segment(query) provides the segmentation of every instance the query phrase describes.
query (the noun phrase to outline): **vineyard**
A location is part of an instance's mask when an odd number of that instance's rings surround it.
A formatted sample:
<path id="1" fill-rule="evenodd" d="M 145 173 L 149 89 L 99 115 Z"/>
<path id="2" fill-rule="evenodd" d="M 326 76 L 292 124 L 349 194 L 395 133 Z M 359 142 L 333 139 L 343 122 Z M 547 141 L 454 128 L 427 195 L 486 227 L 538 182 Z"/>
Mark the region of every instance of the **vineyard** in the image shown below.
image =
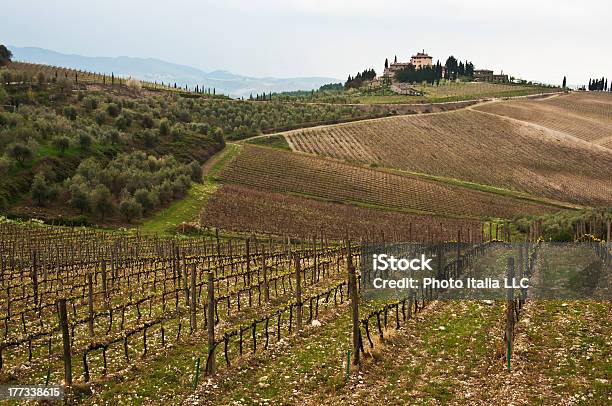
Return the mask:
<path id="1" fill-rule="evenodd" d="M 13 62 L 0 72 L 0 373 L 0 401 L 6 385 L 60 385 L 66 392 L 66 404 L 104 405 L 229 404 L 372 405 L 403 404 L 612 404 L 612 292 L 612 96 L 588 93 L 551 94 L 557 87 L 444 81 L 440 86 L 414 85 L 424 96 L 397 95 L 381 88 L 275 94 L 275 100 L 235 100 L 200 89 L 191 89 L 45 65 Z M 469 291 L 441 286 L 375 287 L 375 278 L 398 283 L 406 276 L 423 276 L 444 281 L 527 280 L 528 285 Z M 407 271 L 374 266 L 382 252 L 399 254 L 411 266 Z M 501 101 L 489 97 L 532 96 Z"/>
<path id="2" fill-rule="evenodd" d="M 612 131 L 612 96 L 604 92 L 599 94 L 588 94 L 576 93 L 535 101 L 528 100 L 505 102 L 499 102 L 477 106 L 478 110 L 508 117 L 532 123 L 557 131 L 561 132 L 603 147 L 612 148 L 612 139 L 609 135 Z"/>
<path id="3" fill-rule="evenodd" d="M 375 104 L 382 105 L 391 103 L 399 105 L 417 103 L 433 103 L 433 107 L 438 103 L 446 103 L 469 100 L 488 99 L 494 97 L 498 98 L 532 96 L 542 94 L 559 92 L 559 88 L 545 86 L 475 82 L 462 82 L 444 81 L 436 85 L 418 84 L 411 84 L 409 87 L 423 93 L 421 96 L 402 94 L 402 90 L 398 85 L 352 88 L 347 90 L 331 91 L 321 90 L 313 92 L 306 92 L 302 91 L 282 93 L 276 96 L 280 99 L 287 101 L 313 102 L 342 104 L 351 103 Z"/>
<path id="4" fill-rule="evenodd" d="M 113 387 L 128 383 L 136 386 L 126 390 L 124 401 L 162 402 L 191 395 L 205 377 L 219 373 L 220 385 L 237 370 L 269 358 L 312 349 L 311 345 L 331 333 L 344 347 L 350 322 L 346 317 L 352 313 L 352 363 L 367 362 L 397 334 L 435 316 L 436 301 L 445 291 L 418 288 L 399 300 L 382 301 L 360 299 L 364 281 L 359 245 L 315 236 L 298 240 L 252 234 L 233 239 L 221 238 L 218 231 L 209 236 L 178 239 L 164 239 L 133 234 L 4 222 L 0 226 L 0 296 L 3 339 L 0 348 L 0 381 L 7 382 L 65 383 L 73 400 L 97 403 L 112 402 Z M 503 274 L 503 264 L 514 249 L 498 241 L 509 237 L 508 229 L 487 227 L 475 236 L 467 223 L 456 223 L 443 229 L 449 239 L 455 231 L 455 242 L 434 245 L 427 253 L 437 259 L 436 272 L 446 278 L 474 277 L 473 269 L 492 266 Z M 526 295 L 520 293 L 504 308 L 498 304 L 492 307 L 492 332 L 500 343 L 514 336 Z M 538 243 L 519 250 L 516 274 L 530 277 L 536 270 Z M 150 367 L 158 362 L 170 362 L 174 356 L 185 361 L 173 367 L 171 374 L 183 376 L 180 380 L 155 378 L 161 372 Z M 415 228 L 413 239 L 439 243 L 438 236 L 424 234 L 423 223 Z M 612 257 L 600 242 L 593 242 L 594 251 L 606 265 Z M 340 378 L 344 374 L 335 367 L 323 372 Z M 336 343 L 318 353 L 328 355 Z M 529 234 L 530 239 L 537 238 L 537 226 Z M 151 378 L 155 387 L 140 386 Z M 181 352 L 186 351 L 194 356 L 184 359 Z M 330 332 L 319 331 L 323 322 Z M 229 397 L 242 392 L 227 391 Z M 388 242 L 391 237 L 375 236 Z M 306 339 L 307 346 L 295 343 Z M 492 355 L 494 346 L 486 350 Z"/>
<path id="5" fill-rule="evenodd" d="M 218 178 L 225 183 L 232 183 L 273 192 L 319 198 L 331 201 L 355 203 L 396 210 L 423 213 L 437 213 L 455 216 L 493 217 L 508 218 L 520 213 L 529 213 L 534 214 L 552 212 L 559 209 L 551 206 L 523 201 L 500 195 L 482 192 L 401 174 L 397 174 L 353 165 L 334 160 L 248 145 L 244 147 L 240 154 L 219 173 Z"/>
<path id="6" fill-rule="evenodd" d="M 284 134 L 292 149 L 306 153 L 412 171 L 526 192 L 534 196 L 542 197 L 580 204 L 601 206 L 610 205 L 612 193 L 612 154 L 605 150 L 593 148 L 547 131 L 478 112 L 464 110 L 454 112 L 417 116 L 398 117 L 293 131 Z M 509 103 L 546 103 L 543 101 L 533 102 L 499 102 L 500 107 Z M 488 104 L 478 108 L 488 108 Z"/>
<path id="7" fill-rule="evenodd" d="M 329 307 L 341 305 L 348 297 L 345 275 L 346 249 L 314 238 L 295 245 L 289 240 L 247 238 L 240 240 L 199 239 L 165 240 L 84 230 L 73 230 L 32 225 L 27 226 L 3 223 L 0 230 L 1 246 L 1 267 L 3 338 L 0 348 L 0 370 L 3 382 L 11 381 L 99 383 L 130 372 L 131 365 L 139 360 L 154 357 L 166 349 L 187 344 L 188 338 L 201 330 L 207 331 L 206 369 L 210 374 L 217 367 L 228 366 L 243 353 L 261 351 L 315 319 Z M 215 368 L 215 350 L 218 354 L 218 363 Z"/>
<path id="8" fill-rule="evenodd" d="M 143 237 L 138 235 L 5 222 L 0 225 L 0 273 L 3 339 L 0 349 L 0 376 L 2 381 L 60 382 L 93 388 L 132 374 L 139 363 L 161 356 L 170 357 L 173 351 L 189 344 L 198 336 L 202 341 L 198 346 L 202 355 L 202 373 L 211 374 L 219 368 L 230 368 L 239 357 L 264 351 L 346 303 L 350 295 L 349 284 L 360 290 L 359 277 L 346 279 L 346 272 L 359 267 L 359 247 L 330 241 L 325 238 L 305 238 L 298 242 L 290 239 L 252 236 L 239 239 L 220 239 L 218 232 L 211 237 L 176 240 Z M 431 298 L 426 292 L 414 292 L 415 296 L 408 301 L 381 306 L 374 302 L 364 304 L 362 324 L 369 343 L 373 345 L 368 326 L 369 320 L 375 317 L 382 335 L 381 315 L 386 328 L 388 312 L 395 310 L 396 324 L 405 319 L 422 309 Z M 463 262 L 448 262 L 445 273 L 457 274 L 485 249 L 485 245 L 462 243 L 443 248 Z M 491 239 L 493 229 L 476 237 L 457 223 L 455 230 L 457 238 Z M 200 363 L 198 358 L 193 386 L 198 383 Z M 86 391 L 74 396 L 91 396 L 91 391 Z M 497 228 L 495 237 L 505 234 Z"/>
<path id="9" fill-rule="evenodd" d="M 296 196 L 267 192 L 238 185 L 226 184 L 212 195 L 200 218 L 201 225 L 235 231 L 263 232 L 279 235 L 285 234 L 302 238 L 314 235 L 324 235 L 330 238 L 342 239 L 346 234 L 369 241 L 384 240 L 396 241 L 421 239 L 425 241 L 450 240 L 456 237 L 458 228 L 465 230 L 467 241 L 479 241 L 482 237 L 480 233 L 484 230 L 482 222 L 471 220 L 459 220 L 443 217 L 435 217 L 404 213 L 384 211 L 305 198 Z"/>

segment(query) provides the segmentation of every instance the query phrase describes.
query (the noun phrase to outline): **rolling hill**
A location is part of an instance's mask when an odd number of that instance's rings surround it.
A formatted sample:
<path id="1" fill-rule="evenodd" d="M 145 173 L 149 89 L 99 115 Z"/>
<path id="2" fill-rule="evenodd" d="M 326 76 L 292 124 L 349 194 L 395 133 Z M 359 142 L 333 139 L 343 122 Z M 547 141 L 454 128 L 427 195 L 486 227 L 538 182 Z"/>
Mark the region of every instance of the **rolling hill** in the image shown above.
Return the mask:
<path id="1" fill-rule="evenodd" d="M 236 97 L 265 92 L 277 92 L 318 89 L 323 84 L 340 81 L 339 79 L 323 77 L 309 77 L 279 78 L 269 77 L 261 78 L 237 75 L 227 71 L 219 70 L 208 72 L 193 67 L 171 63 L 162 60 L 151 58 L 140 58 L 124 56 L 114 57 L 93 57 L 71 54 L 65 54 L 45 49 L 33 47 L 22 47 L 8 46 L 14 55 L 14 60 L 19 61 L 53 65 L 103 73 L 134 77 L 143 80 L 154 82 L 175 83 L 192 87 L 196 85 L 206 88 L 216 88 L 217 92 Z"/>
<path id="2" fill-rule="evenodd" d="M 605 148 L 568 135 L 487 113 L 467 109 L 453 112 L 387 118 L 299 130 L 283 133 L 293 150 L 328 157 L 410 171 L 521 191 L 537 196 L 591 206 L 611 205 L 612 199 L 612 152 Z M 500 102 L 502 109 L 506 102 Z"/>

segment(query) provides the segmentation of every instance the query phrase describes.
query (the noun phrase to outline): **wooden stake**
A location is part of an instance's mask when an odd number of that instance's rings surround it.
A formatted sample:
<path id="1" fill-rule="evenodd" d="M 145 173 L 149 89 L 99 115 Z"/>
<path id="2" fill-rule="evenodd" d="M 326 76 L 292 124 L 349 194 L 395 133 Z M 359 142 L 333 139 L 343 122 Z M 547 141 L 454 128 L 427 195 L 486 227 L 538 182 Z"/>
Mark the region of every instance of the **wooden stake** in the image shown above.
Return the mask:
<path id="1" fill-rule="evenodd" d="M 214 286 L 213 275 L 212 271 L 209 271 L 207 277 L 207 291 L 208 295 L 207 300 L 207 325 L 208 347 L 208 357 L 206 367 L 206 374 L 211 375 L 215 373 L 216 368 L 215 353 L 214 354 L 215 340 L 214 336 L 215 330 L 215 309 Z"/>
<path id="2" fill-rule="evenodd" d="M 68 387 L 72 386 L 72 371 L 71 354 L 70 339 L 68 321 L 68 315 L 66 305 L 66 299 L 59 299 L 58 304 L 58 310 L 60 326 L 60 329 L 62 333 L 63 349 L 63 355 L 65 375 L 65 383 Z"/>
<path id="3" fill-rule="evenodd" d="M 351 301 L 352 321 L 353 357 L 353 364 L 359 365 L 360 361 L 360 347 L 359 349 L 360 336 L 358 300 L 357 281 L 355 269 L 353 265 L 351 249 L 350 244 L 350 240 L 347 239 L 347 264 L 349 280 L 349 293 Z"/>
<path id="4" fill-rule="evenodd" d="M 301 269 L 300 258 L 297 252 L 294 256 L 295 270 L 296 286 L 295 290 L 296 300 L 296 325 L 298 333 L 302 328 L 302 303 L 301 280 Z"/>

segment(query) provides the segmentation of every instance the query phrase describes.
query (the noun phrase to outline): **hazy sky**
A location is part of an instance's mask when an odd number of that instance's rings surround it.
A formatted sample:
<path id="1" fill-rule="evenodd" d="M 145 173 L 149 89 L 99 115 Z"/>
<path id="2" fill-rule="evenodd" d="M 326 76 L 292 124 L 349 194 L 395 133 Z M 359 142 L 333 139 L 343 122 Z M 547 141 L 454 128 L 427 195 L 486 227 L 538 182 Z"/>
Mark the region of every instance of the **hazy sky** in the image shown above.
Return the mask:
<path id="1" fill-rule="evenodd" d="M 18 46 L 36 46 L 61 52 L 95 56 L 129 56 L 152 57 L 209 70 L 222 69 L 251 76 L 328 76 L 342 78 L 368 67 L 381 71 L 385 57 L 407 60 L 413 52 L 424 49 L 436 59 L 445 60 L 449 54 L 473 61 L 477 68 L 491 68 L 520 77 L 551 82 L 560 82 L 563 75 L 568 75 L 568 84 L 582 84 L 591 76 L 612 76 L 612 0 L 516 0 L 504 2 L 489 0 L 450 1 L 350 0 L 179 0 L 169 1 L 137 0 L 19 0 L 3 2 L 0 42 Z"/>

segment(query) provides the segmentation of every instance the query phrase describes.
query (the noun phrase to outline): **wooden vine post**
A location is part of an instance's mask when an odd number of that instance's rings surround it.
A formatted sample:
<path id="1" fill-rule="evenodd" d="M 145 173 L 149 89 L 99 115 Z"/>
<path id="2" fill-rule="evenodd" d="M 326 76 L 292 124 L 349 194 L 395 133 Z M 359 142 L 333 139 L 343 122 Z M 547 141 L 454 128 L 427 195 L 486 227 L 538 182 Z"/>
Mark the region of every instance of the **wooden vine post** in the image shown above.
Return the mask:
<path id="1" fill-rule="evenodd" d="M 68 319 L 68 315 L 66 305 L 66 300 L 67 299 L 63 298 L 58 300 L 58 312 L 60 325 L 60 329 L 62 334 L 63 350 L 63 355 L 65 378 L 65 385 L 71 388 L 72 384 L 72 367 L 70 339 L 69 330 Z"/>
<path id="2" fill-rule="evenodd" d="M 101 262 L 101 268 L 102 286 L 104 297 L 105 302 L 108 302 L 109 297 L 108 293 L 107 276 L 106 264 L 106 260 L 103 258 Z"/>
<path id="3" fill-rule="evenodd" d="M 94 334 L 94 314 L 93 291 L 93 277 L 91 272 L 87 273 L 88 296 L 88 326 L 90 335 L 93 340 Z"/>
<path id="4" fill-rule="evenodd" d="M 215 347 L 215 339 L 214 335 L 215 323 L 215 305 L 214 290 L 213 271 L 208 271 L 207 290 L 208 295 L 207 300 L 207 326 L 208 348 L 208 357 L 206 367 L 206 374 L 211 375 L 215 373 L 216 368 L 215 355 L 214 351 Z"/>
<path id="5" fill-rule="evenodd" d="M 506 321 L 506 330 L 505 334 L 506 346 L 506 358 L 508 371 L 512 370 L 510 365 L 512 352 L 512 348 L 514 324 L 514 290 L 511 288 L 507 288 L 507 298 Z M 514 276 L 514 258 L 510 256 L 507 260 L 507 282 L 512 283 Z"/>
<path id="6" fill-rule="evenodd" d="M 246 266 L 247 282 L 248 286 L 251 286 L 251 282 L 250 263 L 250 238 L 247 238 L 245 244 Z"/>
<path id="7" fill-rule="evenodd" d="M 32 268 L 31 275 L 33 286 L 33 295 L 34 303 L 35 307 L 38 307 L 39 302 L 38 301 L 38 270 L 37 255 L 37 251 L 35 250 L 32 255 Z"/>
<path id="8" fill-rule="evenodd" d="M 353 365 L 359 365 L 360 361 L 360 348 L 359 344 L 360 338 L 359 315 L 359 309 L 356 272 L 352 260 L 351 243 L 347 238 L 347 263 L 349 282 L 349 293 L 351 302 L 352 322 L 352 335 Z"/>
<path id="9" fill-rule="evenodd" d="M 191 294 L 191 299 L 189 303 L 190 307 L 190 321 L 192 333 L 193 332 L 197 331 L 196 310 L 197 297 L 196 279 L 196 272 L 197 274 L 196 264 L 193 264 L 191 268 L 191 276 L 190 280 Z"/>
<path id="10" fill-rule="evenodd" d="M 262 265 L 263 279 L 264 297 L 264 301 L 267 302 L 269 301 L 269 287 L 266 262 L 266 256 L 264 251 L 262 254 Z M 270 252 L 272 252 L 271 249 Z"/>
<path id="11" fill-rule="evenodd" d="M 296 253 L 294 254 L 296 286 L 295 292 L 296 298 L 296 326 L 298 332 L 302 330 L 302 303 L 301 280 L 301 266 L 299 254 Z"/>

